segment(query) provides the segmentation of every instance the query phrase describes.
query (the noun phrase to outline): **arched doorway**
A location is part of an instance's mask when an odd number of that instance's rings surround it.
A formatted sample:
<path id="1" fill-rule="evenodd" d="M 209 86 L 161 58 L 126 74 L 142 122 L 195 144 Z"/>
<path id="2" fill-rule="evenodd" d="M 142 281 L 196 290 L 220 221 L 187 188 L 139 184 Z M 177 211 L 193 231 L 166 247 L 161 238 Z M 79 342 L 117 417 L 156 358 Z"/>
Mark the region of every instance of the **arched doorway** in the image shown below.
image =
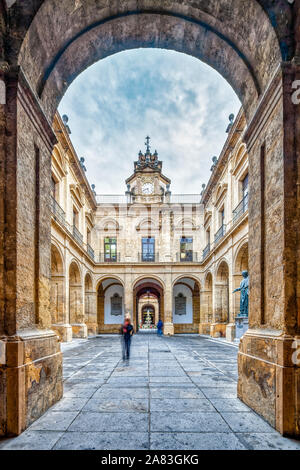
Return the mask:
<path id="1" fill-rule="evenodd" d="M 173 286 L 173 315 L 174 333 L 199 333 L 200 313 L 200 286 L 199 281 L 190 277 L 183 277 L 176 281 Z"/>
<path id="2" fill-rule="evenodd" d="M 161 283 L 157 280 L 153 278 L 146 278 L 137 282 L 134 287 L 133 292 L 133 320 L 136 331 L 140 329 L 146 329 L 151 327 L 153 330 L 159 319 L 161 319 L 164 323 L 164 296 L 163 287 Z M 152 316 L 152 320 L 148 327 L 146 322 L 142 315 L 143 306 L 145 308 L 148 304 L 152 305 L 154 311 Z"/>
<path id="3" fill-rule="evenodd" d="M 77 262 L 72 261 L 69 268 L 69 320 L 72 327 L 73 337 L 78 338 L 83 338 L 87 337 L 87 328 L 85 322 L 84 312 L 83 289 L 80 271 Z"/>
<path id="4" fill-rule="evenodd" d="M 120 280 L 113 278 L 107 278 L 99 282 L 97 290 L 97 326 L 99 334 L 108 333 L 119 333 L 122 322 L 123 323 L 125 314 L 124 299 L 124 288 Z"/>
<path id="5" fill-rule="evenodd" d="M 239 396 L 283 433 L 299 434 L 299 391 L 296 386 L 298 369 L 282 362 L 282 346 L 290 351 L 294 339 L 300 332 L 299 297 L 299 241 L 299 207 L 297 194 L 299 142 L 299 113 L 291 98 L 294 81 L 300 77 L 298 59 L 300 47 L 298 2 L 251 0 L 251 7 L 245 8 L 245 0 L 237 0 L 228 5 L 228 0 L 219 0 L 217 9 L 215 0 L 192 2 L 171 1 L 158 3 L 154 0 L 132 6 L 130 1 L 114 2 L 109 9 L 101 2 L 85 2 L 74 5 L 73 1 L 28 0 L 5 3 L 0 12 L 6 43 L 2 50 L 2 65 L 1 76 L 6 88 L 5 106 L 1 111 L 3 126 L 1 144 L 5 157 L 4 169 L 1 173 L 2 212 L 0 222 L 2 227 L 1 272 L 4 287 L 1 302 L 1 334 L 14 339 L 17 348 L 29 341 L 24 332 L 31 328 L 41 332 L 37 357 L 49 370 L 48 379 L 32 390 L 25 390 L 20 383 L 5 392 L 8 396 L 14 392 L 15 403 L 28 404 L 18 407 L 16 424 L 9 418 L 15 410 L 2 410 L 5 433 L 19 433 L 38 416 L 36 407 L 39 397 L 44 396 L 40 414 L 53 403 L 53 396 L 46 393 L 48 383 L 57 380 L 57 388 L 61 387 L 61 378 L 55 375 L 54 361 L 58 368 L 61 362 L 54 334 L 47 359 L 43 356 L 44 344 L 50 344 L 43 332 L 51 327 L 50 302 L 50 224 L 48 213 L 50 186 L 50 156 L 55 140 L 50 124 L 59 101 L 72 80 L 91 63 L 117 51 L 133 47 L 165 47 L 185 52 L 205 61 L 221 73 L 231 84 L 242 101 L 249 125 L 244 138 L 248 145 L 251 178 L 249 216 L 250 231 L 249 244 L 249 269 L 251 281 L 250 300 L 250 325 L 253 331 L 242 339 L 240 358 Z M 264 384 L 267 375 L 274 377 L 272 384 Z M 265 350 L 275 351 L 272 356 L 265 358 Z M 284 380 L 285 374 L 289 374 L 290 380 Z"/>
<path id="6" fill-rule="evenodd" d="M 66 291 L 64 265 L 62 256 L 58 248 L 53 243 L 51 246 L 51 280 L 50 303 L 52 323 L 52 327 L 59 337 L 60 341 L 67 342 L 72 340 L 72 329 L 67 320 L 66 315 Z"/>
<path id="7" fill-rule="evenodd" d="M 150 299 L 153 300 L 153 304 L 149 304 L 147 299 L 145 299 L 146 303 L 146 305 L 142 305 L 142 298 L 140 298 L 139 312 L 140 311 L 141 312 L 139 315 L 139 328 L 142 329 L 155 329 L 156 325 L 158 321 L 158 303 L 157 299 Z"/>
<path id="8" fill-rule="evenodd" d="M 226 324 L 228 324 L 230 319 L 229 306 L 229 269 L 228 265 L 226 261 L 222 261 L 219 266 L 217 270 L 214 287 L 213 310 L 213 323 L 211 327 L 210 333 L 212 337 L 226 337 Z"/>
<path id="9" fill-rule="evenodd" d="M 211 324 L 213 321 L 213 307 L 212 303 L 213 295 L 213 280 L 211 272 L 208 272 L 205 277 L 204 286 L 200 294 L 200 324 L 199 333 L 201 334 L 210 335 L 210 330 Z"/>

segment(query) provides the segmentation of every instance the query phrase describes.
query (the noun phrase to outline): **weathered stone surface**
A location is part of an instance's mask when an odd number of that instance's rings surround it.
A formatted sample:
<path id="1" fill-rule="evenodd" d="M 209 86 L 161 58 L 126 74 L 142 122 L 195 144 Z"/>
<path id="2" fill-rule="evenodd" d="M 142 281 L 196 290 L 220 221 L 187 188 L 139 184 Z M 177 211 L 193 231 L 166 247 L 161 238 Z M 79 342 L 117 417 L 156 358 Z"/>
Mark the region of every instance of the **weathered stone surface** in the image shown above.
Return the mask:
<path id="1" fill-rule="evenodd" d="M 208 449 L 219 450 L 252 448 L 267 449 L 274 447 L 280 449 L 300 449 L 300 443 L 280 436 L 269 424 L 252 411 L 236 397 L 236 384 L 233 383 L 233 397 L 221 399 L 222 391 L 232 388 L 207 388 L 196 382 L 190 387 L 179 387 L 177 382 L 168 383 L 168 387 L 151 387 L 147 385 L 137 387 L 125 388 L 120 385 L 112 388 L 108 382 L 94 386 L 87 372 L 86 378 L 82 378 L 81 384 L 73 383 L 71 378 L 65 381 L 65 390 L 73 391 L 80 388 L 91 391 L 89 397 L 76 398 L 66 397 L 57 404 L 20 436 L 16 438 L 0 441 L 0 449 L 29 449 L 31 439 L 33 449 L 93 449 L 98 450 L 111 449 L 196 450 Z M 132 358 L 125 367 L 121 358 L 121 349 L 118 338 L 103 336 L 89 341 L 76 340 L 73 345 L 63 343 L 62 348 L 65 352 L 64 368 L 75 368 L 77 372 L 89 371 L 91 366 L 99 372 L 104 366 L 109 372 L 109 376 L 116 377 L 120 370 L 127 370 L 127 376 L 122 377 L 123 381 L 134 376 L 136 370 L 146 370 L 150 379 L 149 371 L 160 363 L 161 350 L 168 350 L 169 363 L 178 364 L 188 379 L 191 373 L 186 370 L 196 350 L 198 359 L 193 361 L 205 372 L 209 372 L 210 378 L 222 376 L 232 381 L 226 370 L 228 361 L 233 366 L 236 362 L 238 349 L 223 342 L 217 343 L 205 338 L 181 336 L 162 338 L 137 335 L 133 339 Z M 128 429 L 124 439 L 124 430 L 118 430 L 123 426 L 132 429 L 132 425 L 137 427 L 134 431 Z M 104 362 L 99 363 L 99 351 Z M 208 368 L 205 363 L 206 359 L 211 364 Z M 163 367 L 167 367 L 167 362 L 162 362 Z M 210 390 L 214 392 L 214 396 L 210 397 Z"/>

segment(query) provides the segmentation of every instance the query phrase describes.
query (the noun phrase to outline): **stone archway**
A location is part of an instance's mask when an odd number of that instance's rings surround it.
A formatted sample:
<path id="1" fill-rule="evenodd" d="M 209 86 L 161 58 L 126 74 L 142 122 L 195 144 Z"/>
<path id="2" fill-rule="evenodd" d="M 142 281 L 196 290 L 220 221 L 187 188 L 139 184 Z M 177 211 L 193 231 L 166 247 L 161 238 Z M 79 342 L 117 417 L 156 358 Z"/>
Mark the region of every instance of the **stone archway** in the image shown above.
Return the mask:
<path id="1" fill-rule="evenodd" d="M 144 302 L 141 301 L 143 300 L 141 297 L 139 304 L 138 320 L 139 328 L 141 328 L 147 326 L 147 320 L 148 312 L 151 318 L 151 322 L 149 326 L 154 329 L 159 319 L 159 304 L 157 299 L 150 298 L 152 303 L 148 303 L 150 302 L 146 298 Z"/>
<path id="2" fill-rule="evenodd" d="M 173 311 L 172 309 L 173 316 L 174 332 L 175 334 L 186 333 L 199 333 L 200 313 L 200 287 L 199 282 L 195 279 L 187 276 L 176 280 L 173 286 Z"/>
<path id="3" fill-rule="evenodd" d="M 66 283 L 63 259 L 59 250 L 53 243 L 51 246 L 51 280 L 50 303 L 52 323 L 52 329 L 58 334 L 60 341 L 67 342 L 72 340 L 72 329 L 67 319 L 66 298 Z"/>
<path id="4" fill-rule="evenodd" d="M 97 293 L 97 316 L 98 332 L 99 334 L 108 333 L 119 333 L 120 329 L 125 317 L 125 305 L 124 288 L 121 282 L 117 278 L 109 277 L 104 279 L 98 284 Z"/>
<path id="5" fill-rule="evenodd" d="M 291 5 L 286 1 L 251 0 L 247 4 L 242 0 L 200 0 L 196 2 L 173 0 L 169 2 L 145 1 L 111 1 L 109 9 L 101 2 L 86 2 L 75 6 L 73 1 L 30 0 L 24 2 L 5 3 L 0 11 L 1 45 L 0 80 L 5 84 L 5 104 L 0 107 L 1 134 L 0 147 L 6 160 L 0 175 L 0 193 L 2 210 L 0 214 L 1 242 L 0 280 L 3 287 L 0 302 L 0 332 L 6 352 L 6 344 L 15 346 L 17 362 L 6 366 L 1 381 L 4 397 L 10 397 L 8 406 L 0 404 L 1 427 L 0 434 L 18 434 L 55 402 L 59 395 L 48 392 L 48 385 L 55 380 L 57 390 L 61 389 L 61 355 L 58 350 L 56 333 L 49 337 L 51 323 L 50 300 L 50 218 L 48 209 L 50 189 L 50 156 L 56 140 L 50 124 L 61 97 L 73 79 L 89 65 L 111 53 L 135 47 L 163 47 L 194 55 L 219 71 L 230 83 L 242 101 L 248 124 L 245 140 L 250 161 L 249 250 L 249 269 L 251 278 L 249 330 L 241 342 L 239 358 L 239 397 L 284 434 L 299 435 L 299 393 L 298 365 L 292 362 L 293 342 L 300 332 L 299 300 L 300 296 L 300 266 L 299 203 L 297 194 L 300 114 L 292 100 L 293 82 L 300 79 L 300 17 L 298 0 Z M 48 379 L 33 390 L 22 382 L 24 374 L 16 376 L 16 385 L 10 386 L 5 377 L 16 370 L 26 371 L 30 365 L 21 352 L 24 347 L 36 351 L 35 364 L 46 370 Z M 24 332 L 30 328 L 36 333 L 29 339 Z M 168 325 L 171 312 L 170 298 L 167 304 Z M 43 406 L 37 406 L 42 395 Z"/>
<path id="6" fill-rule="evenodd" d="M 147 304 L 151 301 L 157 305 L 157 311 L 156 316 L 157 322 L 160 318 L 164 322 L 165 318 L 164 311 L 165 311 L 164 302 L 164 289 L 162 285 L 159 281 L 154 278 L 149 277 L 138 280 L 135 284 L 133 290 L 133 322 L 135 330 L 138 331 L 140 327 L 140 320 L 139 322 L 141 305 L 144 298 Z"/>

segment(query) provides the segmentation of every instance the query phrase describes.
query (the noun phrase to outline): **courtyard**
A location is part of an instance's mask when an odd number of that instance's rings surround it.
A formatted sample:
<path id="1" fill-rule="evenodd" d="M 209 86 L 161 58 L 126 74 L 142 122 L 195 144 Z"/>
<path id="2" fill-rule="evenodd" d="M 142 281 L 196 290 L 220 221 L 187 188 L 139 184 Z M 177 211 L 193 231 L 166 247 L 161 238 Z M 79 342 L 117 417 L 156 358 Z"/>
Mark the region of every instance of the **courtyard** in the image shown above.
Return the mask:
<path id="1" fill-rule="evenodd" d="M 76 340 L 72 343 L 62 344 L 64 355 L 64 398 L 36 421 L 19 437 L 0 441 L 1 450 L 164 450 L 300 450 L 300 441 L 284 438 L 256 414 L 236 398 L 237 368 L 237 358 L 238 346 L 196 335 L 176 335 L 172 337 L 158 337 L 153 333 L 139 333 L 133 337 L 132 354 L 128 364 L 121 359 L 121 345 L 119 336 L 106 335 L 84 340 Z"/>

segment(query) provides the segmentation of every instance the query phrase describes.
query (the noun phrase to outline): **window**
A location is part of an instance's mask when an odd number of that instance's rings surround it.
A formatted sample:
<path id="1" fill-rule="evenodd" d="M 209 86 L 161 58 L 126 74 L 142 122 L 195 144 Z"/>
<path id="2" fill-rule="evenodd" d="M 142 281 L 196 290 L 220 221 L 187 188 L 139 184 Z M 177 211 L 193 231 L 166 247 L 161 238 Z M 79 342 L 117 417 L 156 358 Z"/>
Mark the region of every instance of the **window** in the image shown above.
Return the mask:
<path id="1" fill-rule="evenodd" d="M 209 245 L 210 243 L 210 229 L 209 227 L 206 231 L 206 244 Z"/>
<path id="2" fill-rule="evenodd" d="M 243 212 L 246 212 L 248 209 L 248 181 L 249 183 L 248 173 L 243 180 L 242 183 L 242 187 L 243 205 Z"/>
<path id="3" fill-rule="evenodd" d="M 57 200 L 57 184 L 55 180 L 52 175 L 51 180 L 51 194 L 54 199 Z"/>
<path id="4" fill-rule="evenodd" d="M 117 261 L 117 239 L 115 238 L 105 238 L 104 241 L 104 260 L 108 262 L 113 262 Z"/>
<path id="5" fill-rule="evenodd" d="M 117 293 L 112 297 L 111 298 L 111 315 L 114 316 L 121 316 L 122 314 L 122 297 Z"/>
<path id="6" fill-rule="evenodd" d="M 224 206 L 220 212 L 220 226 L 222 227 L 224 225 L 225 217 L 225 213 Z"/>
<path id="7" fill-rule="evenodd" d="M 186 297 L 181 293 L 179 293 L 178 296 L 175 297 L 175 315 L 186 315 Z"/>
<path id="8" fill-rule="evenodd" d="M 193 259 L 193 239 L 191 238 L 182 237 L 180 243 L 180 261 L 192 261 Z"/>
<path id="9" fill-rule="evenodd" d="M 87 242 L 90 246 L 91 242 L 91 230 L 90 232 L 89 228 L 87 228 Z"/>
<path id="10" fill-rule="evenodd" d="M 73 206 L 73 226 L 77 228 L 78 230 L 79 215 L 76 209 Z"/>
<path id="11" fill-rule="evenodd" d="M 150 237 L 146 238 L 143 238 L 142 241 L 142 261 L 148 262 L 155 261 L 155 239 Z"/>
<path id="12" fill-rule="evenodd" d="M 249 183 L 248 173 L 243 180 L 242 183 L 242 189 L 243 199 L 248 193 L 248 181 Z"/>

